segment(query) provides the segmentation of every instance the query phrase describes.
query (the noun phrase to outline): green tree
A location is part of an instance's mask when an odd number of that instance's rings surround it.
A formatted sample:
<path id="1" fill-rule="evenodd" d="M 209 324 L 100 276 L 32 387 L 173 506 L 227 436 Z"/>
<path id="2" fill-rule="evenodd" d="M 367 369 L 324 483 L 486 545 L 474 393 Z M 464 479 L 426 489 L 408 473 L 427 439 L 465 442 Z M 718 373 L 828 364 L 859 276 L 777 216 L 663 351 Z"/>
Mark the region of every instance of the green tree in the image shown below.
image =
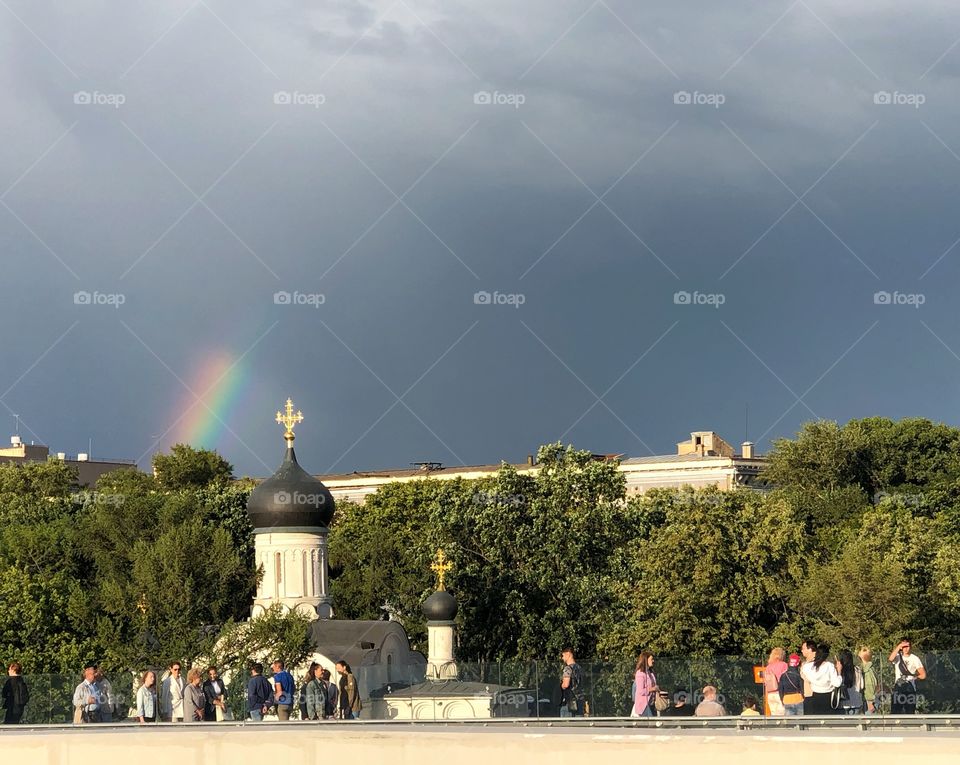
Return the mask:
<path id="1" fill-rule="evenodd" d="M 159 454 L 153 455 L 152 464 L 157 481 L 161 488 L 168 490 L 203 487 L 214 482 L 231 480 L 234 468 L 215 451 L 194 448 L 185 444 L 177 444 L 172 447 L 170 455 Z"/>

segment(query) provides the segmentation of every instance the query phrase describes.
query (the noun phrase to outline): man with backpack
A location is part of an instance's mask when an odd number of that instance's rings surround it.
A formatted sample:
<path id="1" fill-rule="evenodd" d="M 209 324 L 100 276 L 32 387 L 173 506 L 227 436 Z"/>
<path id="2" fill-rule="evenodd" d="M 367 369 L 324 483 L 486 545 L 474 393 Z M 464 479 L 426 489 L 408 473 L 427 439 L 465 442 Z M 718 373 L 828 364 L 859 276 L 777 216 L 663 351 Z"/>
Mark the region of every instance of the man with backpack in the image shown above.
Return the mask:
<path id="1" fill-rule="evenodd" d="M 273 690 L 269 681 L 262 675 L 263 665 L 259 662 L 253 664 L 250 669 L 251 676 L 247 688 L 247 708 L 252 721 L 262 721 L 273 703 Z"/>
<path id="2" fill-rule="evenodd" d="M 5 711 L 4 724 L 17 724 L 21 721 L 25 707 L 29 701 L 29 690 L 21 674 L 22 668 L 18 662 L 12 662 L 8 668 L 8 677 L 2 689 L 2 701 Z"/>
<path id="3" fill-rule="evenodd" d="M 585 710 L 585 695 L 583 691 L 583 675 L 581 666 L 576 663 L 573 649 L 568 647 L 563 650 L 562 657 L 564 664 L 561 680 L 561 697 L 559 717 L 577 717 L 584 716 Z"/>

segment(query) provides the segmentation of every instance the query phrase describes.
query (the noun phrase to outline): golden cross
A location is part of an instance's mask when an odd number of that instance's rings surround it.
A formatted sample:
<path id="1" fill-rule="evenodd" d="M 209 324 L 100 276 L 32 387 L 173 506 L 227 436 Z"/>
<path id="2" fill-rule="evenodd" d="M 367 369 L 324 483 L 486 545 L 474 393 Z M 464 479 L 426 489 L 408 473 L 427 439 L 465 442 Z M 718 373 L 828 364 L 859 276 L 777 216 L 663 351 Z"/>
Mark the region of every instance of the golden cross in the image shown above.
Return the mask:
<path id="1" fill-rule="evenodd" d="M 446 557 L 442 549 L 439 548 L 435 558 L 435 562 L 431 564 L 431 568 L 437 575 L 437 587 L 438 591 L 445 591 L 444 581 L 446 573 L 454 567 Z"/>
<path id="2" fill-rule="evenodd" d="M 288 442 L 292 442 L 295 438 L 294 427 L 304 420 L 302 412 L 298 411 L 295 414 L 292 400 L 288 398 L 285 405 L 285 413 L 277 412 L 276 417 L 276 422 L 286 427 L 284 437 Z"/>

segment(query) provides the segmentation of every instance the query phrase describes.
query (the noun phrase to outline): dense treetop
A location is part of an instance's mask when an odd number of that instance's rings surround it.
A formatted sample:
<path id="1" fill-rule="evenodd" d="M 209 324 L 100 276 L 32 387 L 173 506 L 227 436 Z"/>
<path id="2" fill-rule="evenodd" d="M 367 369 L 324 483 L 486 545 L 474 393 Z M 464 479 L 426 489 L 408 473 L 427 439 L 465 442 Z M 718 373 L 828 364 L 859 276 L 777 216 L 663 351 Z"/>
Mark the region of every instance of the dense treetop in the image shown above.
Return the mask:
<path id="1" fill-rule="evenodd" d="M 427 647 L 420 605 L 435 586 L 429 562 L 440 546 L 455 563 L 447 583 L 460 602 L 458 654 L 464 659 L 554 658 L 567 643 L 591 659 L 620 660 L 646 648 L 673 655 L 738 654 L 760 658 L 774 644 L 795 645 L 807 635 L 841 646 L 887 647 L 906 632 L 921 649 L 956 649 L 960 638 L 960 430 L 921 419 L 868 418 L 847 423 L 811 422 L 796 437 L 775 442 L 765 476 L 774 487 L 770 492 L 660 489 L 628 498 L 618 465 L 556 443 L 540 448 L 537 473 L 521 475 L 505 463 L 496 475 L 481 480 L 425 480 L 387 485 L 360 505 L 340 502 L 330 538 L 333 598 L 339 618 L 377 618 L 392 610 L 422 651 Z M 115 670 L 210 656 L 217 641 L 230 662 L 244 658 L 244 640 L 268 651 L 272 633 L 291 660 L 306 650 L 298 636 L 303 626 L 272 613 L 263 625 L 237 627 L 247 617 L 257 576 L 245 504 L 252 482 L 230 480 L 232 467 L 217 454 L 180 445 L 154 460 L 157 478 L 130 470 L 106 474 L 92 491 L 76 491 L 74 473 L 60 461 L 0 466 L 0 660 L 20 660 L 30 672 L 72 672 L 94 657 Z"/>

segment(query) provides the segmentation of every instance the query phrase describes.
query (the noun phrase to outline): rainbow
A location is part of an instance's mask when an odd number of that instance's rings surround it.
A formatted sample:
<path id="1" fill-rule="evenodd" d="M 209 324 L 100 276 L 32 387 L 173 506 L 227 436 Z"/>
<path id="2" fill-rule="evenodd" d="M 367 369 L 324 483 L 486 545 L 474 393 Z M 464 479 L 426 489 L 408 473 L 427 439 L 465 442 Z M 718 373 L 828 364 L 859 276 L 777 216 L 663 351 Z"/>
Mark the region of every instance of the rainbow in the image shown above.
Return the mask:
<path id="1" fill-rule="evenodd" d="M 232 437 L 224 424 L 233 428 L 248 388 L 248 377 L 244 361 L 237 363 L 229 353 L 222 351 L 206 354 L 187 382 L 192 391 L 185 391 L 171 420 L 180 420 L 171 432 L 171 443 L 185 443 L 196 448 L 222 449 L 227 436 Z"/>

